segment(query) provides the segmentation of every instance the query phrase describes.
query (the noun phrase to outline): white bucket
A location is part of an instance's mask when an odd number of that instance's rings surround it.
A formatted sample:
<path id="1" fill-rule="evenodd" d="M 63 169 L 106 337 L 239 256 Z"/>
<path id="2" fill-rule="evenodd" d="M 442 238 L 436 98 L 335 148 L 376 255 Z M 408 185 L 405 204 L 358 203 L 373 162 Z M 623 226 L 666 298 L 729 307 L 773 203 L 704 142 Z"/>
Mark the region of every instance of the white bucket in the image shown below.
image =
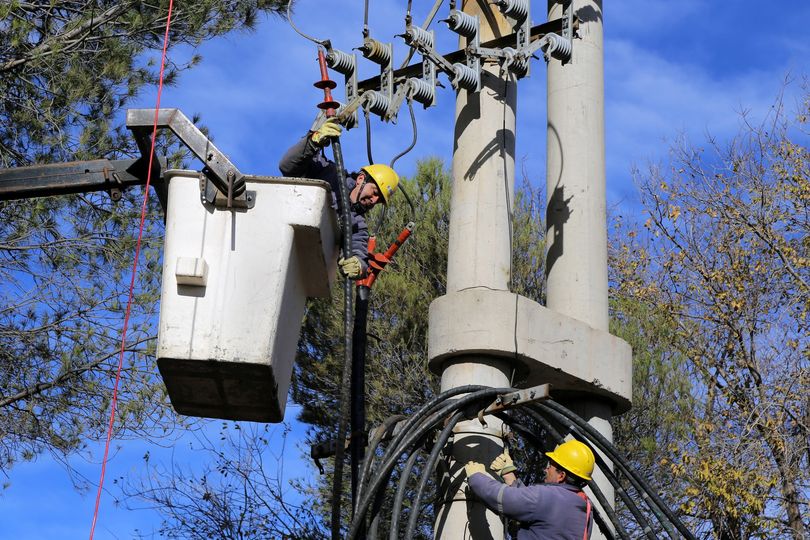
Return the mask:
<path id="1" fill-rule="evenodd" d="M 282 421 L 307 297 L 326 297 L 334 279 L 338 232 L 328 184 L 316 180 L 270 177 L 245 177 L 248 191 L 256 192 L 254 208 L 225 210 L 201 202 L 199 172 L 171 170 L 164 175 L 169 186 L 157 355 L 159 369 L 176 412 L 187 415 L 236 420 L 271 422 Z"/>

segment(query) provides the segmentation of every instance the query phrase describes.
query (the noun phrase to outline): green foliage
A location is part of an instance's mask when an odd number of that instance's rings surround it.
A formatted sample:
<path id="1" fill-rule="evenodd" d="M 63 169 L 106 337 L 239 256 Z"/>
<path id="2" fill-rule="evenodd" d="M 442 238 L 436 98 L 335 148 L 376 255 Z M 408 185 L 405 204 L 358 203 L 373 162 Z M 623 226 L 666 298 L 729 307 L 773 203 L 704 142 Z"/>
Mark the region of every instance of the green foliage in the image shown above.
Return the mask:
<path id="1" fill-rule="evenodd" d="M 114 207 L 104 195 L 74 196 L 5 203 L 0 209 L 0 291 L 3 307 L 0 311 L 0 404 L 0 468 L 6 469 L 19 458 L 29 459 L 46 449 L 63 455 L 84 446 L 87 439 L 99 438 L 104 433 L 118 355 L 141 204 L 139 189 L 128 194 Z M 158 268 L 163 227 L 154 203 L 143 239 L 142 256 L 124 360 L 124 382 L 120 389 L 119 430 L 140 432 L 163 416 L 161 388 L 155 384 L 151 359 L 160 274 Z"/>
<path id="2" fill-rule="evenodd" d="M 151 5 L 138 0 L 112 1 L 77 1 L 34 3 L 12 2 L 0 7 L 0 166 L 6 167 L 109 156 L 129 147 L 126 134 L 113 125 L 121 110 L 144 86 L 157 84 L 159 63 L 151 55 L 159 55 L 162 48 L 168 5 L 166 0 Z M 186 44 L 194 45 L 235 30 L 252 28 L 259 12 L 281 13 L 287 6 L 287 0 L 205 0 L 175 4 L 169 36 L 169 45 Z M 186 64 L 169 63 L 164 75 L 167 85 L 175 82 L 179 73 L 199 62 L 196 55 Z"/>
<path id="3" fill-rule="evenodd" d="M 115 205 L 102 194 L 0 203 L 0 423 L 0 469 L 6 470 L 18 459 L 31 459 L 48 450 L 60 457 L 83 448 L 87 440 L 101 437 L 107 423 L 134 254 L 143 192 L 134 189 Z M 162 48 L 168 2 L 78 0 L 59 2 L 4 2 L 0 8 L 0 167 L 16 167 L 30 164 L 117 157 L 134 154 L 134 141 L 121 125 L 121 111 L 144 86 L 156 84 L 159 66 L 155 60 Z M 167 405 L 153 365 L 156 310 L 159 288 L 163 223 L 154 196 L 148 214 L 119 393 L 116 436 L 163 434 L 173 426 L 164 415 Z M 259 12 L 280 13 L 287 1 L 208 0 L 175 4 L 169 44 L 196 44 L 234 30 L 251 28 Z M 185 65 L 168 64 L 166 78 L 169 84 L 200 59 L 195 57 Z M 158 145 L 166 148 L 174 165 L 180 161 L 175 138 L 161 136 Z"/>

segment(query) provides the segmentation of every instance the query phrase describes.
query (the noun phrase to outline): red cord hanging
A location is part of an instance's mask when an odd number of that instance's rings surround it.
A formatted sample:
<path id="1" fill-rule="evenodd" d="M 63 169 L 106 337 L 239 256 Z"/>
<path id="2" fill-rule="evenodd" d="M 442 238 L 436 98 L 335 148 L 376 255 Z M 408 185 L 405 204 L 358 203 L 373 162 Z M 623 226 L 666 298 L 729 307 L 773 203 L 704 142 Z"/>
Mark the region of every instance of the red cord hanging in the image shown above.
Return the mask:
<path id="1" fill-rule="evenodd" d="M 140 224 L 131 276 L 128 299 L 122 331 L 121 347 L 119 357 L 111 404 L 111 410 L 102 462 L 101 471 L 89 540 L 93 539 L 99 511 L 99 507 L 102 493 L 107 461 L 115 417 L 118 389 L 124 356 L 127 332 L 134 294 L 134 289 L 149 194 L 157 128 L 158 114 L 163 86 L 165 64 L 173 5 L 173 0 L 169 0 L 168 12 L 163 46 L 158 88 L 148 168 L 141 213 Z"/>

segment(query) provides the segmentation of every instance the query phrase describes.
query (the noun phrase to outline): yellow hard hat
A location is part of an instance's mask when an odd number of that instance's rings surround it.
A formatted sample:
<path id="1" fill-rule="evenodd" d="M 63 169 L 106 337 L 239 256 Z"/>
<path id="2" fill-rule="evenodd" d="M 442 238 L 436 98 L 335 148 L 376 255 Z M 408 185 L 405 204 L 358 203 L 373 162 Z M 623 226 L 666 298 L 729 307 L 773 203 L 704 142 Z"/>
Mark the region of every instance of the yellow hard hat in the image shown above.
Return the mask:
<path id="1" fill-rule="evenodd" d="M 569 440 L 557 446 L 553 452 L 547 452 L 546 455 L 563 469 L 568 472 L 589 482 L 594 468 L 595 460 L 593 453 L 589 447 L 583 443 L 577 440 Z"/>
<path id="2" fill-rule="evenodd" d="M 381 164 L 372 164 L 361 168 L 362 171 L 366 172 L 377 185 L 380 191 L 384 201 L 387 204 L 391 195 L 396 191 L 399 182 L 399 178 L 396 172 L 389 166 Z"/>

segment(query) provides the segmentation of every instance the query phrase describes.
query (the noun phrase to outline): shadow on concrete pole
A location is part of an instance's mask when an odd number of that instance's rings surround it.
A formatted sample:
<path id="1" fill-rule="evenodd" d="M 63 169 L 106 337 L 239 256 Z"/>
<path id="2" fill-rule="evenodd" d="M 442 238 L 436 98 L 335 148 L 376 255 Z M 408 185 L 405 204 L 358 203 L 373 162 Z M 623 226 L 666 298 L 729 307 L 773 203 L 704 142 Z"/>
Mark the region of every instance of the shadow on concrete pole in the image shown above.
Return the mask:
<path id="1" fill-rule="evenodd" d="M 486 64 L 482 71 L 482 89 L 476 93 L 460 89 L 457 93 L 453 160 L 452 164 L 453 190 L 451 201 L 447 282 L 448 299 L 453 293 L 475 289 L 509 291 L 511 260 L 510 218 L 514 187 L 516 82 L 501 74 L 498 64 Z M 469 459 L 488 464 L 502 451 L 502 422 L 489 416 L 486 429 L 477 420 L 460 423 L 455 430 L 452 453 L 454 458 L 448 475 L 443 478 L 441 488 L 446 501 L 437 514 L 435 539 L 500 539 L 505 536 L 500 518 L 483 505 L 468 498 L 463 466 Z M 441 391 L 473 383 L 499 388 L 509 386 L 514 366 L 507 358 L 462 352 L 441 365 Z M 480 37 L 482 41 L 512 33 L 512 29 L 497 9 L 482 1 L 464 1 L 462 11 L 480 18 Z M 460 49 L 466 46 L 466 40 L 461 38 Z M 485 304 L 477 307 L 485 311 Z"/>
<path id="2" fill-rule="evenodd" d="M 592 329 L 608 332 L 607 231 L 604 120 L 603 20 L 601 0 L 574 0 L 574 15 L 579 19 L 578 39 L 574 39 L 571 62 L 565 65 L 553 60 L 548 64 L 547 127 L 547 307 L 556 312 L 587 323 Z M 607 440 L 612 440 L 612 404 L 608 401 L 585 395 L 563 400 L 564 404 L 595 427 Z M 597 474 L 594 479 L 608 499 L 612 502 L 614 495 L 612 487 L 603 475 Z M 563 4 L 549 0 L 548 19 L 553 20 L 562 17 Z M 592 538 L 601 538 L 597 529 Z"/>

